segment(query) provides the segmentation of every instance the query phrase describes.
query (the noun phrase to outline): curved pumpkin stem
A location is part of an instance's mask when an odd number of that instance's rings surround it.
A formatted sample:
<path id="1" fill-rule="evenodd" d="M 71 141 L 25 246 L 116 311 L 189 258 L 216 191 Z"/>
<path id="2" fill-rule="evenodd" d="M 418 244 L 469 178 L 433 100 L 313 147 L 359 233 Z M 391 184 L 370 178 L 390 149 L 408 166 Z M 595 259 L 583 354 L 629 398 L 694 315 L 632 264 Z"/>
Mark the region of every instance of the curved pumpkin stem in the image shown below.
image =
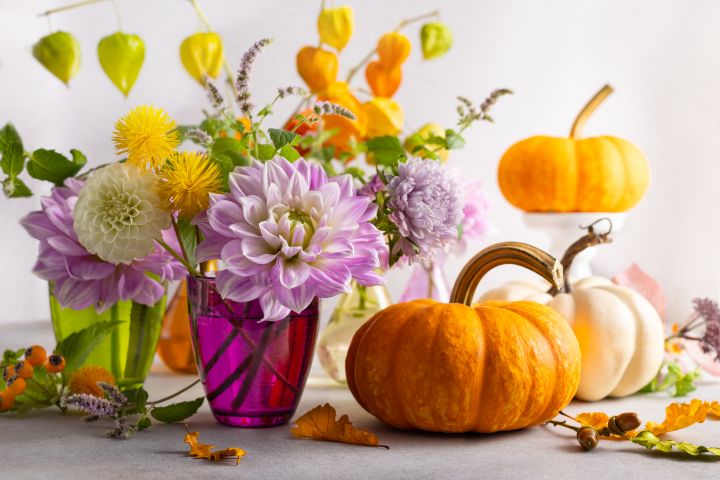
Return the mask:
<path id="1" fill-rule="evenodd" d="M 574 139 L 580 138 L 582 131 L 588 119 L 599 106 L 614 90 L 609 84 L 606 84 L 598 91 L 582 109 L 576 118 L 571 128 L 570 137 Z"/>
<path id="2" fill-rule="evenodd" d="M 503 242 L 488 247 L 477 254 L 464 266 L 453 287 L 450 302 L 455 303 L 462 303 L 471 306 L 476 288 L 480 281 L 487 272 L 500 265 L 513 264 L 526 268 L 538 274 L 548 281 L 556 288 L 560 289 L 563 285 L 563 272 L 562 265 L 551 255 L 538 248 L 524 243 L 514 242 Z"/>
<path id="3" fill-rule="evenodd" d="M 587 234 L 582 237 L 569 246 L 562 257 L 561 262 L 564 272 L 569 272 L 575 258 L 583 251 L 591 247 L 601 244 L 612 242 L 611 234 L 613 225 L 609 217 L 603 217 L 586 226 L 580 226 L 581 229 L 587 230 Z M 554 286 L 549 289 L 547 293 L 554 296 L 561 291 L 564 293 L 570 293 L 572 290 L 570 282 L 565 282 L 564 286 L 558 287 Z M 608 221 L 609 227 L 606 232 L 599 234 L 595 231 L 595 226 L 602 221 Z"/>

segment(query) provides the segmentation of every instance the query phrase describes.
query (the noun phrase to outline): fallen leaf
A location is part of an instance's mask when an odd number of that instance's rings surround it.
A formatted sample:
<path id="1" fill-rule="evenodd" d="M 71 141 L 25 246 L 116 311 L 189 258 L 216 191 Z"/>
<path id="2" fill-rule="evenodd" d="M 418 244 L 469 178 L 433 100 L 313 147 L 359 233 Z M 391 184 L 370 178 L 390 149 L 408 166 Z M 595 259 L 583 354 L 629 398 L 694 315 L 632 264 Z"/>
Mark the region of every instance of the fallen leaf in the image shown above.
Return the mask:
<path id="1" fill-rule="evenodd" d="M 700 423 L 704 422 L 711 408 L 711 404 L 698 399 L 694 399 L 687 403 L 673 403 L 666 407 L 666 419 L 661 423 L 647 422 L 646 429 L 656 435 L 661 435 L 688 427 L 696 423 Z"/>
<path id="2" fill-rule="evenodd" d="M 218 462 L 225 458 L 236 458 L 236 465 L 240 463 L 241 458 L 247 454 L 243 449 L 232 447 L 216 451 L 212 451 L 216 446 L 200 443 L 199 440 L 199 432 L 192 432 L 188 431 L 184 438 L 184 442 L 190 446 L 189 455 L 195 458 L 202 459 L 206 459 L 211 461 Z"/>
<path id="3" fill-rule="evenodd" d="M 665 319 L 666 303 L 666 299 L 662 288 L 656 280 L 640 268 L 637 264 L 633 263 L 630 267 L 613 277 L 612 280 L 616 284 L 630 288 L 636 291 L 646 298 L 656 309 L 661 319 Z"/>
<path id="4" fill-rule="evenodd" d="M 608 426 L 609 416 L 602 412 L 593 412 L 589 413 L 581 413 L 574 418 L 583 425 L 593 427 L 597 429 L 601 429 Z"/>
<path id="5" fill-rule="evenodd" d="M 378 438 L 372 433 L 365 430 L 360 430 L 353 426 L 347 415 L 341 416 L 339 420 L 335 421 L 336 413 L 335 408 L 328 404 L 316 407 L 303 415 L 294 422 L 296 426 L 291 429 L 292 435 L 298 438 L 305 438 L 354 444 L 361 445 L 387 447 L 379 444 Z"/>
<path id="6" fill-rule="evenodd" d="M 709 416 L 713 417 L 714 420 L 720 420 L 720 402 L 716 401 L 712 401 L 710 405 L 708 413 Z"/>
<path id="7" fill-rule="evenodd" d="M 671 452 L 674 448 L 680 451 L 693 456 L 697 456 L 705 453 L 709 453 L 720 457 L 720 448 L 714 447 L 708 447 L 695 445 L 687 442 L 678 442 L 670 440 L 662 440 L 649 431 L 642 431 L 631 440 L 632 442 L 643 446 L 651 450 L 655 448 L 664 452 Z"/>

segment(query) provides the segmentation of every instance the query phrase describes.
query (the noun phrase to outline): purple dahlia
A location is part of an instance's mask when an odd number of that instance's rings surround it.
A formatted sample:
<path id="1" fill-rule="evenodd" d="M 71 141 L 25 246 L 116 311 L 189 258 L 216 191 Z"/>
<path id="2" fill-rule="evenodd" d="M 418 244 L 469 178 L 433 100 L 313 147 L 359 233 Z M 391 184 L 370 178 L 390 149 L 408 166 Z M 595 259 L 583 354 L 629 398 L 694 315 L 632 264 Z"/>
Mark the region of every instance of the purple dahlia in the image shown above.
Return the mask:
<path id="1" fill-rule="evenodd" d="M 126 264 L 114 264 L 103 260 L 85 249 L 79 241 L 73 226 L 73 212 L 83 181 L 74 178 L 66 179 L 65 186 L 53 188 L 49 197 L 43 197 L 41 201 L 42 210 L 30 213 L 20 222 L 30 235 L 40 242 L 38 258 L 33 269 L 37 276 L 54 284 L 53 293 L 62 306 L 78 310 L 94 306 L 98 313 L 104 312 L 120 300 L 132 300 L 143 305 L 153 305 L 161 299 L 165 291 L 162 281 L 180 279 L 184 272 L 183 267 L 168 253 L 157 245 L 149 255 Z M 152 279 L 148 273 L 158 277 Z"/>
<path id="2" fill-rule="evenodd" d="M 225 298 L 240 302 L 259 299 L 266 320 L 280 320 L 293 311 L 299 312 L 308 307 L 314 297 L 328 298 L 349 290 L 351 279 L 368 286 L 381 284 L 385 280 L 374 271 L 383 265 L 388 252 L 382 233 L 370 222 L 376 214 L 376 207 L 367 196 L 357 196 L 350 175 L 343 175 L 329 179 L 320 165 L 300 159 L 292 163 L 280 157 L 264 163 L 256 162 L 251 166 L 238 168 L 229 177 L 230 193 L 222 195 L 211 195 L 211 205 L 207 212 L 207 219 L 199 224 L 206 238 L 196 251 L 199 261 L 221 258 L 225 266 L 216 276 L 219 293 Z"/>

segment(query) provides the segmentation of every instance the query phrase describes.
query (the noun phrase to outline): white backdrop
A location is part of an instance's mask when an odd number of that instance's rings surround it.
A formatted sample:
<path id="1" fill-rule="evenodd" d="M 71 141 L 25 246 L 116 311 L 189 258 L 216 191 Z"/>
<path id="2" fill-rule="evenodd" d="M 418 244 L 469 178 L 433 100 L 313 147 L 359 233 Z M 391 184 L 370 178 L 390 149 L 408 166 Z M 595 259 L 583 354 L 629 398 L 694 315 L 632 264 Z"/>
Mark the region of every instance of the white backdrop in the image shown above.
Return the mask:
<path id="1" fill-rule="evenodd" d="M 454 154 L 450 161 L 470 175 L 483 180 L 495 204 L 491 216 L 498 233 L 491 240 L 518 240 L 548 245 L 542 234 L 524 229 L 520 213 L 501 197 L 496 181 L 497 160 L 511 143 L 534 134 L 566 135 L 578 109 L 606 81 L 617 91 L 590 121 L 585 134 L 611 134 L 628 138 L 646 151 L 653 173 L 650 190 L 640 205 L 631 211 L 625 228 L 614 244 L 603 248 L 595 261 L 597 271 L 611 276 L 636 261 L 662 283 L 669 298 L 669 315 L 679 320 L 688 312 L 690 298 L 701 295 L 718 296 L 720 257 L 715 248 L 720 231 L 717 220 L 720 137 L 720 29 L 720 2 L 671 0 L 553 1 L 513 0 L 473 1 L 347 0 L 356 8 L 356 33 L 340 60 L 343 74 L 364 55 L 382 33 L 393 28 L 398 20 L 438 8 L 455 34 L 455 46 L 445 58 L 425 63 L 416 48 L 404 68 L 404 83 L 396 97 L 405 108 L 408 130 L 432 120 L 450 126 L 455 119 L 455 95 L 463 94 L 479 101 L 494 87 L 510 87 L 517 93 L 501 100 L 494 111 L 495 123 L 470 130 L 466 149 Z M 183 0 L 118 0 L 125 31 L 140 34 L 146 43 L 146 62 L 129 100 L 124 99 L 102 72 L 94 53 L 99 38 L 118 30 L 111 4 L 103 3 L 53 16 L 53 27 L 75 33 L 83 48 L 83 66 L 68 90 L 31 58 L 31 45 L 48 31 L 48 24 L 36 14 L 72 0 L 0 0 L 0 122 L 13 121 L 29 148 L 82 149 L 94 165 L 113 159 L 111 136 L 114 119 L 139 103 L 152 103 L 167 109 L 181 124 L 197 121 L 206 102 L 202 89 L 182 70 L 178 53 L 180 41 L 199 27 L 189 3 Z M 254 1 L 204 0 L 204 6 L 216 30 L 223 35 L 230 64 L 236 65 L 246 46 L 267 35 L 277 40 L 257 62 L 251 86 L 258 101 L 271 99 L 275 87 L 301 83 L 294 66 L 295 53 L 303 44 L 317 44 L 315 22 L 319 1 L 296 0 Z M 40 205 L 37 198 L 10 201 L 0 197 L 0 323 L 48 318 L 47 286 L 30 273 L 37 245 L 18 225 L 19 218 Z M 503 267 L 484 282 L 485 287 L 522 274 L 514 267 Z M 398 299 L 408 272 L 400 270 L 389 273 L 391 293 Z M 446 267 L 452 279 L 467 258 L 452 258 Z M 276 117 L 279 124 L 293 105 L 285 104 Z M 418 26 L 406 31 L 415 40 Z M 29 182 L 38 193 L 43 187 Z"/>

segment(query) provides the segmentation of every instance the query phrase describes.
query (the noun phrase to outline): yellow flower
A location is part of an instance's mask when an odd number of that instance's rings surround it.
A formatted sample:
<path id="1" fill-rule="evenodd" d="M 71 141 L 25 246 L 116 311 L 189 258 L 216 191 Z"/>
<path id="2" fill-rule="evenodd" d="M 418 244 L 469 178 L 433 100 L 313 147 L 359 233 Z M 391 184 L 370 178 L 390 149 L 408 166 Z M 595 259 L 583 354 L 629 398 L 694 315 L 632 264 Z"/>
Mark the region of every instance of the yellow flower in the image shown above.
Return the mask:
<path id="1" fill-rule="evenodd" d="M 182 216 L 187 218 L 192 217 L 209 206 L 209 194 L 221 191 L 222 187 L 220 167 L 210 161 L 207 156 L 199 152 L 177 152 L 172 154 L 160 171 L 159 176 L 158 189 L 161 195 L 167 199 L 169 205 Z"/>
<path id="2" fill-rule="evenodd" d="M 317 23 L 318 31 L 322 42 L 332 46 L 338 50 L 342 50 L 347 44 L 354 30 L 354 13 L 352 8 L 348 6 L 342 6 L 337 8 L 327 8 L 322 10 L 318 18 Z"/>
<path id="3" fill-rule="evenodd" d="M 119 154 L 127 154 L 129 163 L 138 167 L 158 169 L 176 148 L 179 143 L 179 135 L 176 129 L 176 122 L 162 109 L 151 106 L 142 105 L 135 108 L 116 122 L 113 137 L 114 144 Z"/>
<path id="4" fill-rule="evenodd" d="M 116 384 L 114 376 L 103 367 L 95 365 L 88 365 L 80 368 L 71 375 L 69 386 L 71 393 L 78 394 L 84 393 L 98 397 L 104 397 L 104 391 L 96 382 L 104 382 L 112 385 Z"/>

